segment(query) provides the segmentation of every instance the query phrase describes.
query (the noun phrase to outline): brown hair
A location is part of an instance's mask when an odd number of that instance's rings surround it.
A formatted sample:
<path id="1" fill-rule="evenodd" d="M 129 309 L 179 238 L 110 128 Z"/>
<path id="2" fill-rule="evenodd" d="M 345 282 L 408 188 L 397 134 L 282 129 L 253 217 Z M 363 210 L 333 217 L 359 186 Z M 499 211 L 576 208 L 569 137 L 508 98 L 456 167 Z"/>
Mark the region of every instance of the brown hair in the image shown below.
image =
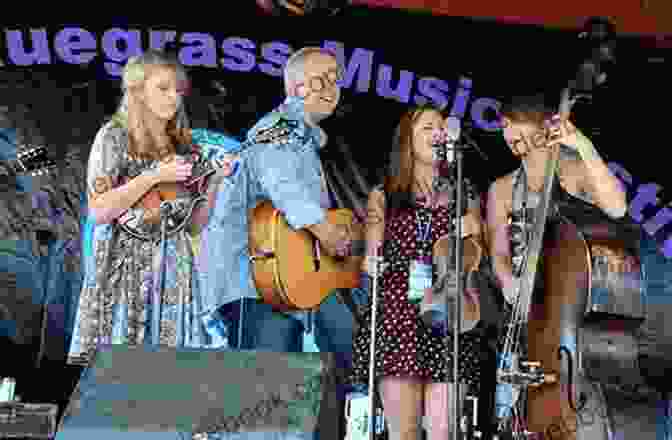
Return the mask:
<path id="1" fill-rule="evenodd" d="M 404 113 L 401 118 L 395 136 L 395 144 L 390 163 L 388 172 L 384 179 L 383 185 L 385 194 L 389 201 L 388 205 L 391 210 L 392 217 L 400 209 L 410 207 L 413 202 L 413 186 L 415 177 L 413 171 L 414 160 L 413 141 L 413 130 L 418 120 L 422 114 L 432 111 L 441 114 L 441 112 L 438 108 L 428 105 L 424 105 L 410 110 Z"/>
<path id="2" fill-rule="evenodd" d="M 537 95 L 515 96 L 504 102 L 500 110 L 500 115 L 514 122 L 521 123 L 531 123 L 541 127 L 544 122 L 551 117 L 555 113 L 546 104 L 545 99 L 543 94 L 535 94 Z"/>

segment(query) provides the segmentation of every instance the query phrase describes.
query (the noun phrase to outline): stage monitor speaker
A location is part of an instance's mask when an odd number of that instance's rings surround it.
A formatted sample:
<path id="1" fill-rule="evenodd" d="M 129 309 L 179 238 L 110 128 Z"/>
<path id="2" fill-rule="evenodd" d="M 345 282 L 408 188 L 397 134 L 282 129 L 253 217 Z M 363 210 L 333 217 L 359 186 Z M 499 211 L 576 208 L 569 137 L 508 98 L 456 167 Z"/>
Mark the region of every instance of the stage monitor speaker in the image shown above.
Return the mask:
<path id="1" fill-rule="evenodd" d="M 192 434 L 215 432 L 250 432 L 250 438 L 262 438 L 272 433 L 289 433 L 281 438 L 306 438 L 306 434 L 319 432 L 320 439 L 330 439 L 338 420 L 338 405 L 336 401 L 336 375 L 334 357 L 332 353 L 289 353 L 179 349 L 164 347 L 133 347 L 114 345 L 100 348 L 91 365 L 84 370 L 63 417 L 56 440 L 111 439 L 163 439 L 191 438 Z"/>

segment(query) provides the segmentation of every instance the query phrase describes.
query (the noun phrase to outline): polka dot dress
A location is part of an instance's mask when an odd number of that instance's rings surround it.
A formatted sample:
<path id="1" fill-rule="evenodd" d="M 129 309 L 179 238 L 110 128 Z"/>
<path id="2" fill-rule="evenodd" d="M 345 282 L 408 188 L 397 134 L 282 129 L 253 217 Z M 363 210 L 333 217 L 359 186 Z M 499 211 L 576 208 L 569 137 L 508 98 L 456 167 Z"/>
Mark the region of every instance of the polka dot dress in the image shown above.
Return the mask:
<path id="1" fill-rule="evenodd" d="M 407 298 L 409 267 L 418 254 L 416 239 L 416 212 L 409 209 L 401 212 L 386 225 L 384 261 L 389 264 L 379 278 L 376 345 L 376 380 L 386 376 L 411 377 L 430 382 L 446 382 L 448 369 L 453 366 L 446 362 L 446 346 L 452 352 L 452 337 L 443 335 L 428 327 L 418 316 L 420 306 L 410 303 Z M 459 374 L 461 381 L 475 388 L 480 383 L 482 342 L 479 334 L 466 332 L 460 338 Z M 370 302 L 363 310 L 364 325 L 360 326 L 353 340 L 353 365 L 350 377 L 352 384 L 368 384 L 371 318 Z M 432 244 L 439 238 L 447 234 L 452 226 L 448 207 L 439 207 L 432 210 L 430 239 Z M 417 208 L 423 225 L 430 220 L 430 209 L 417 203 Z"/>

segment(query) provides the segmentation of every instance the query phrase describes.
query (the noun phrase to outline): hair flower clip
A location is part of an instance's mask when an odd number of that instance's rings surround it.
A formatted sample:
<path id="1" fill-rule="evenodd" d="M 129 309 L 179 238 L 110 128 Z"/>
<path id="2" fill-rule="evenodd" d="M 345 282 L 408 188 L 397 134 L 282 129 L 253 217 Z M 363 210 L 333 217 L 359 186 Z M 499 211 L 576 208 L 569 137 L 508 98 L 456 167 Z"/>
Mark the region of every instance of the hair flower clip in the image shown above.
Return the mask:
<path id="1" fill-rule="evenodd" d="M 438 145 L 447 143 L 448 137 L 448 135 L 447 130 L 442 128 L 443 129 L 437 129 L 433 130 L 432 135 L 432 142 L 434 145 Z"/>

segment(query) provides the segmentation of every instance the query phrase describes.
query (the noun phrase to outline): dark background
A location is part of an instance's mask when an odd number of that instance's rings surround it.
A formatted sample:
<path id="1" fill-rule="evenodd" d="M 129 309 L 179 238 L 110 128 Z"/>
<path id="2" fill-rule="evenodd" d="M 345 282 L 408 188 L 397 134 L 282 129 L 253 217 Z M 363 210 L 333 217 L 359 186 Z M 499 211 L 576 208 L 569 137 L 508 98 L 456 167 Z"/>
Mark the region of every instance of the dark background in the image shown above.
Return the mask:
<path id="1" fill-rule="evenodd" d="M 87 18 L 47 26 L 51 40 L 57 31 L 67 26 L 78 26 L 99 34 L 113 27 L 203 32 L 214 35 L 219 45 L 224 38 L 235 36 L 251 39 L 259 45 L 272 41 L 284 41 L 295 49 L 308 45 L 321 45 L 324 40 L 343 41 L 348 59 L 355 47 L 375 50 L 373 79 L 379 64 L 393 65 L 396 80 L 400 69 L 414 71 L 417 77 L 436 76 L 454 85 L 462 74 L 473 79 L 472 96 L 502 98 L 512 95 L 543 91 L 551 102 L 556 103 L 561 89 L 572 75 L 583 52 L 576 33 L 525 26 L 359 7 L 351 7 L 337 17 L 328 19 L 267 17 L 252 15 L 254 7 L 250 1 L 250 15 L 222 9 L 210 24 L 186 12 L 178 22 L 168 23 L 157 20 L 110 19 L 103 23 L 93 23 Z M 605 160 L 621 163 L 639 182 L 655 182 L 672 189 L 672 175 L 667 158 L 670 91 L 668 84 L 670 73 L 669 51 L 647 49 L 636 37 L 619 38 L 617 66 L 610 74 L 607 85 L 596 92 L 592 104 L 577 107 L 575 117 L 577 125 L 591 137 Z M 0 75 L 4 105 L 27 104 L 54 155 L 63 156 L 66 150 L 79 149 L 85 162 L 92 141 L 104 118 L 115 110 L 119 97 L 119 80 L 108 76 L 102 68 L 103 50 L 90 66 L 58 65 L 2 68 Z M 188 101 L 193 126 L 215 129 L 240 137 L 260 117 L 283 100 L 282 80 L 257 71 L 240 73 L 218 68 L 190 68 L 194 92 Z M 347 160 L 338 146 L 345 146 L 371 184 L 376 184 L 387 159 L 393 132 L 401 114 L 409 106 L 376 96 L 374 82 L 369 93 L 358 94 L 351 90 L 343 90 L 342 109 L 324 124 L 331 140 L 324 154 L 326 159 L 344 168 Z M 475 130 L 472 134 L 489 158 L 486 163 L 478 155 L 468 154 L 465 160 L 466 173 L 476 181 L 482 191 L 496 178 L 514 169 L 517 164 L 498 133 Z M 31 401 L 67 401 L 78 372 L 74 367 L 64 374 L 55 366 L 46 366 L 51 369 L 20 382 L 18 391 Z M 48 22 L 27 22 L 6 28 L 27 30 L 33 27 L 44 27 Z M 226 96 L 217 93 L 211 83 L 215 79 L 227 88 Z M 210 105 L 222 114 L 216 119 Z M 659 261 L 661 275 L 666 270 Z M 453 105 L 451 95 L 447 109 Z M 672 199 L 663 195 L 664 202 Z"/>
<path id="2" fill-rule="evenodd" d="M 111 19 L 108 23 L 90 24 L 76 21 L 50 26 L 50 37 L 63 27 L 77 25 L 99 34 L 114 26 L 143 29 L 173 29 L 179 32 L 204 32 L 213 35 L 219 44 L 224 38 L 235 36 L 251 39 L 259 45 L 272 41 L 283 41 L 295 49 L 329 40 L 343 41 L 348 58 L 355 47 L 374 50 L 374 82 L 378 64 L 393 65 L 393 80 L 397 80 L 400 68 L 413 71 L 417 77 L 436 76 L 455 86 L 461 74 L 473 79 L 472 96 L 502 98 L 512 94 L 544 91 L 550 103 L 556 103 L 561 89 L 572 75 L 584 53 L 575 32 L 558 31 L 530 26 L 513 25 L 387 10 L 351 7 L 337 17 L 326 19 L 310 19 L 250 16 L 243 20 L 241 11 L 229 19 L 224 16 L 219 24 L 190 22 L 188 17 L 176 24 Z M 619 162 L 642 182 L 654 181 L 664 186 L 672 183 L 666 160 L 659 160 L 664 153 L 669 87 L 669 62 L 648 62 L 651 57 L 664 57 L 669 54 L 644 48 L 635 37 L 619 39 L 617 64 L 603 90 L 597 90 L 592 105 L 578 105 L 575 114 L 577 125 L 592 137 L 596 146 L 606 160 Z M 107 75 L 102 69 L 102 53 L 88 66 L 53 65 L 15 68 L 34 77 L 48 77 L 50 91 L 41 90 L 32 100 L 39 101 L 38 111 L 44 113 L 43 124 L 52 134 L 55 149 L 72 143 L 73 127 L 79 128 L 82 143 L 89 142 L 98 127 L 97 117 L 113 112 L 118 99 L 118 80 Z M 194 94 L 189 102 L 194 124 L 241 135 L 262 115 L 281 101 L 283 91 L 280 78 L 268 76 L 257 69 L 243 73 L 217 68 L 192 67 Z M 373 181 L 390 147 L 393 128 L 408 105 L 375 96 L 375 82 L 368 93 L 358 94 L 352 89 L 344 90 L 340 115 L 327 120 L 325 127 L 334 139 L 342 137 L 361 166 Z M 475 136 L 489 157 L 488 164 L 468 154 L 466 166 L 468 173 L 485 188 L 490 181 L 514 168 L 516 163 L 498 134 L 476 130 Z M 209 117 L 208 104 L 214 104 L 225 114 L 220 122 Z M 209 83 L 215 79 L 227 88 L 228 96 L 219 96 Z M 69 84 L 85 82 L 90 86 L 70 92 Z M 83 123 L 82 112 L 92 119 Z M 447 111 L 453 103 L 450 92 Z M 31 25 L 23 24 L 19 28 L 28 30 Z M 19 99 L 27 99 L 23 91 Z"/>

